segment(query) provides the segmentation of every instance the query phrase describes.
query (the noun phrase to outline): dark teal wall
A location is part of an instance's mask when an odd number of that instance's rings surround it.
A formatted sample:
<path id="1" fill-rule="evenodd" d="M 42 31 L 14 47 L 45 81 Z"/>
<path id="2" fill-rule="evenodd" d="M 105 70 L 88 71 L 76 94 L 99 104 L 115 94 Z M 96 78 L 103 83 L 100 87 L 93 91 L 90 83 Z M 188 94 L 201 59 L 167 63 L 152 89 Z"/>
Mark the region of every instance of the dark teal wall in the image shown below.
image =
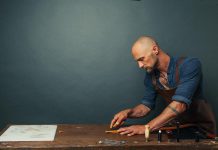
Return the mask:
<path id="1" fill-rule="evenodd" d="M 218 67 L 217 62 L 218 46 L 217 42 L 218 36 L 218 0 L 143 0 L 139 1 L 127 0 L 7 0 L 0 0 L 0 121 L 1 128 L 7 124 L 73 123 L 109 123 L 115 113 L 125 108 L 132 107 L 139 103 L 143 95 L 143 85 L 144 71 L 138 69 L 130 53 L 132 43 L 140 36 L 145 34 L 154 36 L 158 40 L 160 45 L 164 50 L 172 55 L 192 56 L 199 57 L 202 62 L 205 82 L 205 92 L 218 118 L 218 111 L 216 108 L 218 101 L 217 89 L 218 89 L 217 81 Z M 149 118 L 138 121 L 141 123 L 145 122 L 158 113 L 152 113 Z M 159 111 L 160 105 L 159 104 L 156 111 Z"/>

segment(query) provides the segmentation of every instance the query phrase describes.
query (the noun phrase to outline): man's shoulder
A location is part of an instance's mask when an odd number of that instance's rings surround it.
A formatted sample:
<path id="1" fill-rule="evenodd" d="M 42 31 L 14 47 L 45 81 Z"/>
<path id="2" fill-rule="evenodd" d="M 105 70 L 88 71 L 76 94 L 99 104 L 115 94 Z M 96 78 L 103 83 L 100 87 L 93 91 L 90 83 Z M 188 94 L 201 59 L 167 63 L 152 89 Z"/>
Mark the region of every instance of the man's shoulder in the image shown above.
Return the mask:
<path id="1" fill-rule="evenodd" d="M 170 56 L 170 67 L 176 67 L 178 65 L 180 71 L 184 69 L 187 69 L 188 66 L 188 68 L 192 67 L 190 68 L 194 67 L 193 68 L 197 67 L 201 67 L 201 63 L 199 59 L 200 58 L 194 57 L 189 57 L 179 56 L 181 57 L 175 56 Z"/>
<path id="2" fill-rule="evenodd" d="M 177 57 L 179 56 L 174 56 L 172 57 L 175 63 L 180 60 L 182 60 L 182 63 L 180 64 L 187 63 L 199 63 L 200 61 L 200 59 L 196 57 L 187 57 L 183 56 Z"/>
<path id="3" fill-rule="evenodd" d="M 183 61 L 180 66 L 180 68 L 189 67 L 195 67 L 193 66 L 200 67 L 201 66 L 201 62 L 200 62 L 199 58 L 195 57 L 184 57 Z"/>
<path id="4" fill-rule="evenodd" d="M 201 72 L 201 63 L 199 59 L 200 58 L 192 57 L 186 57 L 186 59 L 185 57 L 183 61 L 179 66 L 179 70 L 181 75 L 186 75 L 195 74 Z"/>

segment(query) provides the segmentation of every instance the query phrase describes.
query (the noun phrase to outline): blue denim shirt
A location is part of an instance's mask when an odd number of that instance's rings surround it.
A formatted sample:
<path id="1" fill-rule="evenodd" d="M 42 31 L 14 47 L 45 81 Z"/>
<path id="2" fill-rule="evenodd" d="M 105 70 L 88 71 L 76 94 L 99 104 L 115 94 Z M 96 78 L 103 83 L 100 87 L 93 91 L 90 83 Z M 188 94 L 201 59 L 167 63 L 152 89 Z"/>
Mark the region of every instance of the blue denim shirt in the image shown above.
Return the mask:
<path id="1" fill-rule="evenodd" d="M 196 58 L 188 58 L 190 57 L 185 58 L 183 62 L 179 65 L 179 83 L 177 86 L 176 79 L 176 63 L 178 59 L 178 57 L 170 57 L 170 62 L 168 68 L 167 77 L 168 75 L 168 83 L 171 89 L 172 88 L 176 88 L 175 94 L 173 95 L 172 100 L 186 103 L 189 106 L 191 104 L 192 100 L 196 98 L 201 99 L 203 98 L 202 83 L 202 74 L 201 65 L 200 61 Z M 144 83 L 145 87 L 145 90 L 143 99 L 141 100 L 142 104 L 143 104 L 152 109 L 155 107 L 155 100 L 157 96 L 157 93 L 153 84 L 152 83 L 152 73 L 148 73 L 146 72 Z M 157 84 L 160 88 L 164 89 L 164 88 L 159 81 L 160 80 L 157 80 Z M 159 72 L 157 69 L 153 71 L 157 72 L 156 73 L 158 78 L 159 78 Z"/>

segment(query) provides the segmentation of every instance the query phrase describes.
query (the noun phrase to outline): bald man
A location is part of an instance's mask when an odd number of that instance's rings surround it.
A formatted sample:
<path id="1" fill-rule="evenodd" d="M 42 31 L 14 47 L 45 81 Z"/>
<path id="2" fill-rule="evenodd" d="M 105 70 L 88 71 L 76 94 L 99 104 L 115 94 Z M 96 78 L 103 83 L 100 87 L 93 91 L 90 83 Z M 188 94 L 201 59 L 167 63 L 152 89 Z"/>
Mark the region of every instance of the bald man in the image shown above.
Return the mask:
<path id="1" fill-rule="evenodd" d="M 168 124 L 172 124 L 175 122 L 180 122 L 180 124 L 194 124 L 197 126 L 194 130 L 198 130 L 207 138 L 211 138 L 215 137 L 216 131 L 216 124 L 214 116 L 208 104 L 203 95 L 202 86 L 202 76 L 201 65 L 200 61 L 196 58 L 173 57 L 168 55 L 161 49 L 156 41 L 151 37 L 147 36 L 143 36 L 138 39 L 132 46 L 132 54 L 134 58 L 137 62 L 139 67 L 146 70 L 145 80 L 144 81 L 145 87 L 145 91 L 144 96 L 140 104 L 133 108 L 126 109 L 120 112 L 115 115 L 111 122 L 110 127 L 118 127 L 128 118 L 137 118 L 146 116 L 155 106 L 155 100 L 158 94 L 162 96 L 167 102 L 167 106 L 162 112 L 162 113 L 148 123 L 151 132 L 156 130 Z M 118 129 L 118 132 L 123 135 L 125 134 L 129 136 L 137 134 L 145 134 L 145 125 L 134 125 L 127 127 L 122 127 Z"/>

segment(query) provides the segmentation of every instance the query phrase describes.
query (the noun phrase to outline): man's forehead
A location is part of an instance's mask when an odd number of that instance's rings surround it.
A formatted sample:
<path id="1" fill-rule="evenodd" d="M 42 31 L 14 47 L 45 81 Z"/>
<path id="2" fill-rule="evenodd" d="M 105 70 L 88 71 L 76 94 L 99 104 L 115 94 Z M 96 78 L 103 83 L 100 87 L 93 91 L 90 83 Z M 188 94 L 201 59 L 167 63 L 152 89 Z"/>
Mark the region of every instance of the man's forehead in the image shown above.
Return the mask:
<path id="1" fill-rule="evenodd" d="M 145 57 L 146 53 L 145 51 L 135 51 L 135 53 L 133 53 L 133 56 L 136 61 L 138 61 L 143 58 Z"/>

